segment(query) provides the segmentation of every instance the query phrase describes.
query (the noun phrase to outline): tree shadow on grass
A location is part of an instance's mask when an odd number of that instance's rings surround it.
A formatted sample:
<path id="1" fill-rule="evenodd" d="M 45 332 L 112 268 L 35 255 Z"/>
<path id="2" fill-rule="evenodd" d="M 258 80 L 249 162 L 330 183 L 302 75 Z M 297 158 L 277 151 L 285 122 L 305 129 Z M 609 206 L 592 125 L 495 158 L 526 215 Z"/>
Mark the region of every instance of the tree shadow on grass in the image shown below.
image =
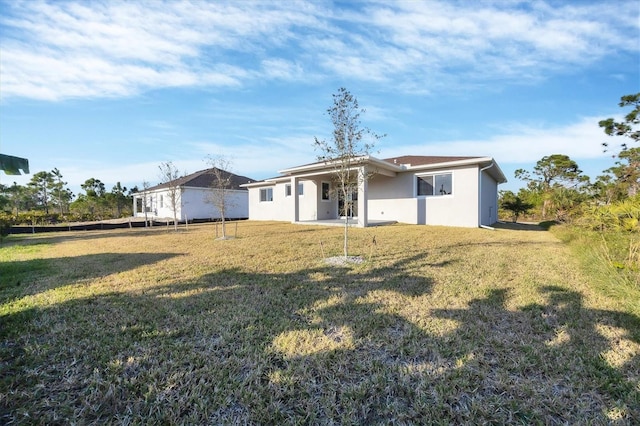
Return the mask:
<path id="1" fill-rule="evenodd" d="M 0 262 L 0 302 L 5 302 L 9 299 L 31 295 L 67 285 L 71 285 L 80 281 L 92 279 L 137 268 L 146 265 L 150 265 L 182 254 L 176 253 L 143 253 L 106 253 L 55 258 L 42 258 L 18 261 L 8 261 Z M 56 279 L 50 279 L 53 275 Z"/>
<path id="2" fill-rule="evenodd" d="M 168 229 L 164 226 L 155 226 L 147 228 L 123 228 L 107 230 L 83 230 L 61 231 L 49 233 L 23 234 L 12 234 L 0 244 L 0 248 L 41 244 L 55 244 L 67 241 L 94 240 L 99 240 L 103 238 L 126 237 L 146 237 L 160 233 L 169 232 L 175 233 L 173 226 Z M 183 229 L 180 229 L 179 233 L 189 232 Z"/>
<path id="3" fill-rule="evenodd" d="M 620 349 L 613 344 L 624 338 L 639 344 L 640 319 L 634 315 L 611 311 L 584 308 L 581 293 L 556 286 L 547 286 L 540 290 L 547 300 L 545 304 L 532 304 L 515 311 L 504 309 L 508 293 L 507 289 L 497 289 L 490 292 L 486 298 L 472 301 L 467 309 L 433 311 L 434 317 L 452 319 L 460 324 L 453 336 L 459 351 L 457 356 L 469 360 L 459 369 L 448 372 L 444 376 L 469 375 L 469 385 L 450 400 L 450 405 L 458 410 L 463 406 L 467 413 L 489 407 L 506 420 L 505 410 L 515 422 L 555 424 L 579 422 L 600 424 L 618 421 L 622 424 L 640 422 L 640 354 L 631 350 L 626 353 L 619 353 L 618 359 L 607 361 L 603 354 Z M 602 326 L 618 328 L 620 333 L 606 336 Z M 455 410 L 450 413 L 452 419 L 469 421 L 469 417 L 455 415 Z"/>
<path id="4" fill-rule="evenodd" d="M 628 422 L 638 421 L 638 353 L 623 354 L 614 367 L 601 354 L 616 348 L 601 327 L 614 327 L 637 344 L 639 319 L 632 315 L 586 308 L 579 293 L 552 286 L 541 290 L 547 301 L 517 310 L 505 309 L 508 289 L 496 289 L 462 309 L 431 310 L 427 304 L 434 284 L 430 278 L 410 272 L 413 259 L 407 259 L 391 267 L 368 270 L 322 267 L 287 274 L 259 274 L 230 269 L 203 275 L 194 281 L 155 287 L 136 293 L 121 292 L 75 300 L 40 310 L 6 342 L 23 348 L 14 358 L 3 358 L 0 397 L 0 420 L 17 421 L 27 414 L 44 422 L 72 418 L 86 423 L 125 422 L 215 424 L 246 424 L 337 423 L 360 424 L 417 423 L 587 423 Z"/>

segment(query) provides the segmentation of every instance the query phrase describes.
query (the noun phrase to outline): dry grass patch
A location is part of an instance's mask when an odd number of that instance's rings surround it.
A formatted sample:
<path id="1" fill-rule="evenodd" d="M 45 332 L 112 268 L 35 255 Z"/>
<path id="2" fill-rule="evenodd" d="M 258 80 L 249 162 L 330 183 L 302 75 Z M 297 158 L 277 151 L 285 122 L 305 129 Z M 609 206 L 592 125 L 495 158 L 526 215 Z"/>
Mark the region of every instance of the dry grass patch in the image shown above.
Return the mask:
<path id="1" fill-rule="evenodd" d="M 342 229 L 259 222 L 241 222 L 236 240 L 216 241 L 212 225 L 190 226 L 188 233 L 136 229 L 12 238 L 0 248 L 0 322 L 0 420 L 4 423 L 117 423 L 264 424 L 319 423 L 323 424 L 498 423 L 629 423 L 640 422 L 640 317 L 619 307 L 618 299 L 597 292 L 565 246 L 547 231 L 465 229 L 399 225 L 350 231 L 352 252 L 367 262 L 337 267 L 323 263 L 323 257 L 341 253 Z"/>

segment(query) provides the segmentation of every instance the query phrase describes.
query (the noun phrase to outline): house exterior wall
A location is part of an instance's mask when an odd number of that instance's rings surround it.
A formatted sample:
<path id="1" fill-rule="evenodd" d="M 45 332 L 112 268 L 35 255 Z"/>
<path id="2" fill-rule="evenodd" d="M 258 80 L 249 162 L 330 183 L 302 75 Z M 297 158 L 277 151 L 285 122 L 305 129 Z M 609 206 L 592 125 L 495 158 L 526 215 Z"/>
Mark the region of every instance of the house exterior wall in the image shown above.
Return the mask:
<path id="1" fill-rule="evenodd" d="M 478 166 L 438 171 L 437 173 L 452 171 L 453 175 L 453 188 L 452 195 L 425 197 L 425 223 L 429 225 L 437 225 L 467 227 L 477 227 L 478 225 Z"/>
<path id="2" fill-rule="evenodd" d="M 481 202 L 479 208 L 479 224 L 490 226 L 498 221 L 497 212 L 498 214 L 498 184 L 495 179 L 486 173 L 482 173 L 481 180 L 482 178 L 481 187 Z"/>
<path id="3" fill-rule="evenodd" d="M 398 222 L 413 224 L 418 224 L 418 205 L 415 193 L 413 179 L 416 177 L 411 173 L 401 173 L 394 177 L 390 177 L 382 175 L 376 175 L 369 180 L 368 191 L 369 207 L 368 211 L 369 215 L 369 220 L 394 220 Z"/>
<path id="4" fill-rule="evenodd" d="M 477 163 L 463 166 L 424 170 L 408 170 L 392 176 L 377 174 L 370 178 L 367 184 L 367 208 L 369 221 L 394 221 L 411 224 L 419 224 L 466 227 L 475 227 L 492 224 L 497 221 L 497 190 L 498 182 L 486 172 L 481 173 Z M 293 183 L 294 179 L 284 179 L 249 188 L 249 218 L 255 220 L 268 220 L 291 221 L 295 220 L 294 195 L 298 193 L 296 188 L 292 188 L 292 196 L 285 197 L 285 185 Z M 338 217 L 337 197 L 333 194 L 330 201 L 322 200 L 322 182 L 328 182 L 328 175 L 314 177 L 296 178 L 295 181 L 304 184 L 304 194 L 298 198 L 298 221 L 333 219 Z M 427 196 L 418 196 L 417 176 L 451 173 L 451 194 Z M 273 201 L 260 203 L 260 188 L 273 187 Z"/>
<path id="5" fill-rule="evenodd" d="M 249 194 L 249 218 L 253 220 L 271 220 L 288 221 L 292 220 L 293 210 L 293 204 L 289 198 L 291 197 L 285 197 L 285 183 L 279 183 L 277 184 L 267 184 L 257 187 L 249 188 L 248 192 Z M 273 190 L 273 201 L 260 202 L 260 190 L 270 188 Z"/>
<path id="6" fill-rule="evenodd" d="M 299 220 L 303 221 L 314 220 L 319 220 L 334 219 L 338 217 L 337 198 L 335 194 L 331 195 L 329 200 L 322 200 L 322 182 L 331 184 L 328 179 L 302 179 L 298 182 L 304 185 L 304 195 L 299 197 Z"/>
<path id="7" fill-rule="evenodd" d="M 272 183 L 250 188 L 248 192 L 249 216 L 252 220 L 260 220 L 293 221 L 294 201 L 293 196 L 297 196 L 297 188 L 292 187 L 290 196 L 286 196 L 286 186 L 291 184 L 290 180 L 282 182 Z M 328 201 L 322 199 L 321 190 L 323 180 L 301 179 L 297 182 L 303 185 L 303 195 L 299 196 L 298 221 L 333 219 L 337 217 L 337 202 L 334 198 Z M 273 188 L 273 201 L 260 201 L 260 191 L 264 188 Z"/>
<path id="8" fill-rule="evenodd" d="M 299 184 L 303 185 L 303 195 L 299 195 L 299 220 L 303 221 L 314 220 L 318 220 L 318 212 L 319 196 L 317 193 L 317 185 L 314 180 L 299 180 Z M 292 197 L 296 195 L 297 191 L 292 188 Z"/>
<path id="9" fill-rule="evenodd" d="M 220 212 L 212 200 L 214 189 L 204 188 L 185 188 L 182 195 L 182 216 L 179 220 L 194 219 L 217 219 L 221 218 Z M 239 190 L 226 190 L 225 198 L 226 196 L 225 217 L 228 219 L 233 219 L 248 218 L 248 200 L 247 191 Z"/>
<path id="10" fill-rule="evenodd" d="M 454 226 L 471 227 L 478 227 L 478 167 L 474 165 L 469 167 L 400 173 L 396 177 L 376 176 L 369 181 L 369 220 L 395 220 L 402 223 Z M 437 196 L 417 196 L 417 176 L 435 174 L 452 173 L 453 190 L 451 195 Z M 489 196 L 491 190 L 488 184 L 485 193 Z M 496 191 L 495 180 L 493 190 Z"/>
<path id="11" fill-rule="evenodd" d="M 379 220 L 390 221 L 395 221 L 410 224 L 419 224 L 418 215 L 418 200 L 415 198 L 402 198 L 394 200 L 392 199 L 369 200 L 369 212 L 368 219 L 371 221 Z"/>
<path id="12" fill-rule="evenodd" d="M 218 219 L 221 217 L 216 207 L 209 201 L 213 190 L 208 188 L 181 188 L 177 202 L 176 217 L 181 221 L 199 219 Z M 148 199 L 147 205 L 149 209 L 146 216 L 160 218 L 173 218 L 173 211 L 170 199 L 169 190 L 163 190 L 152 191 L 147 195 Z M 248 199 L 248 192 L 243 190 L 230 190 L 227 194 L 228 206 L 226 214 L 226 218 L 231 219 L 249 218 Z M 135 217 L 145 217 L 144 210 L 135 212 Z"/>
<path id="13" fill-rule="evenodd" d="M 151 211 L 149 212 L 153 217 L 164 218 L 173 218 L 173 211 L 171 203 L 171 198 L 168 190 L 161 190 L 157 191 L 154 191 L 149 194 Z M 181 220 L 182 209 L 181 208 L 181 194 L 178 194 L 176 202 L 176 217 Z"/>
<path id="14" fill-rule="evenodd" d="M 338 218 L 338 206 L 337 197 L 333 190 L 335 185 L 328 179 L 319 179 L 315 181 L 316 186 L 317 214 L 317 220 L 325 220 Z M 322 200 L 322 182 L 330 184 L 330 196 L 329 200 Z"/>

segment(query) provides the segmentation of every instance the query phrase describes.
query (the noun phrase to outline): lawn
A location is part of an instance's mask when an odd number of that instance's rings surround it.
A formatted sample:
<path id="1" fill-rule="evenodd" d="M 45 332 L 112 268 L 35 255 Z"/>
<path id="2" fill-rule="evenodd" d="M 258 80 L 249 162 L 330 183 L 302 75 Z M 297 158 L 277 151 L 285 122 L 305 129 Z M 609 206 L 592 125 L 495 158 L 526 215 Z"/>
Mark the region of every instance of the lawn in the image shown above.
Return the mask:
<path id="1" fill-rule="evenodd" d="M 235 240 L 217 241 L 213 224 L 192 226 L 177 233 L 160 228 L 12 236 L 0 246 L 0 423 L 5 424 L 176 424 L 479 424 L 640 424 L 640 297 L 622 302 L 593 283 L 567 246 L 549 232 L 538 230 L 490 230 L 401 225 L 350 230 L 351 254 L 362 256 L 366 262 L 345 267 L 327 265 L 322 258 L 341 254 L 343 229 L 260 222 L 239 222 Z"/>

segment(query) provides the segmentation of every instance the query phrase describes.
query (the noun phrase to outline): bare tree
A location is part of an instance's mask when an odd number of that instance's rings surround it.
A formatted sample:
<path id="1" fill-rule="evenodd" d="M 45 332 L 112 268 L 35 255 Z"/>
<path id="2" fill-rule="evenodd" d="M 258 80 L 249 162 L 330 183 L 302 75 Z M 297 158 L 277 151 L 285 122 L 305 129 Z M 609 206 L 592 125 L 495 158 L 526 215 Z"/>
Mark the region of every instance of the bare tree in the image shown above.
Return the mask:
<path id="1" fill-rule="evenodd" d="M 233 200 L 229 197 L 232 186 L 231 176 L 233 175 L 230 173 L 231 163 L 229 159 L 222 156 L 208 156 L 206 160 L 212 170 L 214 177 L 211 184 L 210 201 L 218 211 L 220 215 L 222 227 L 222 235 L 221 239 L 227 239 L 225 222 L 228 209 L 234 206 Z"/>
<path id="2" fill-rule="evenodd" d="M 181 177 L 178 170 L 172 162 L 168 161 L 169 162 L 164 162 L 159 165 L 161 183 L 167 184 L 167 192 L 169 199 L 169 204 L 173 214 L 174 226 L 175 231 L 177 232 L 178 228 L 177 212 L 181 202 L 180 192 L 180 188 L 178 184 L 178 179 Z"/>
<path id="3" fill-rule="evenodd" d="M 345 217 L 344 228 L 344 257 L 348 257 L 348 224 L 349 214 L 353 208 L 353 199 L 352 195 L 369 175 L 366 170 L 362 170 L 368 156 L 374 148 L 375 141 L 385 136 L 373 133 L 370 129 L 361 126 L 360 116 L 365 110 L 360 108 L 356 97 L 344 88 L 340 88 L 337 93 L 333 95 L 333 105 L 326 110 L 334 127 L 332 138 L 328 141 L 315 138 L 314 146 L 320 153 L 318 159 L 333 167 L 334 180 L 337 185 L 338 196 L 343 200 L 344 205 L 342 213 Z M 364 141 L 364 137 L 370 137 L 368 142 Z"/>

